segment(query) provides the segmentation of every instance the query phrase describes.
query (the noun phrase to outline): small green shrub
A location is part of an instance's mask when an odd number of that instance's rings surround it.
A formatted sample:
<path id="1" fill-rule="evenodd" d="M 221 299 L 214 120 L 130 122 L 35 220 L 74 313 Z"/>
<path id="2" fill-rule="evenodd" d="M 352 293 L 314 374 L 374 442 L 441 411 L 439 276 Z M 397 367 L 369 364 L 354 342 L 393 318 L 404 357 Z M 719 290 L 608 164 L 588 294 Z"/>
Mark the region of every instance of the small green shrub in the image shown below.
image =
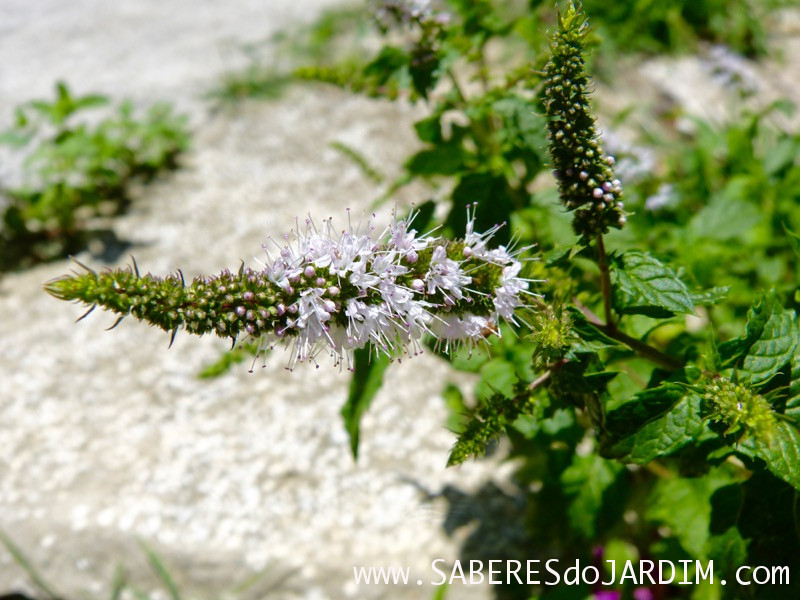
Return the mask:
<path id="1" fill-rule="evenodd" d="M 129 184 L 136 179 L 147 181 L 161 171 L 176 168 L 178 155 L 188 147 L 189 137 L 186 117 L 176 116 L 168 105 L 156 103 L 143 114 L 137 114 L 130 102 L 123 102 L 112 114 L 99 119 L 92 109 L 108 106 L 109 102 L 105 96 L 92 95 L 74 97 L 64 83 L 57 83 L 55 101 L 33 101 L 17 108 L 15 126 L 0 137 L 0 141 L 25 153 L 22 184 L 1 189 L 6 200 L 2 207 L 2 228 L 0 234 L 0 271 L 34 261 L 46 260 L 77 251 L 83 244 L 87 227 L 93 217 L 119 213 L 129 200 Z"/>

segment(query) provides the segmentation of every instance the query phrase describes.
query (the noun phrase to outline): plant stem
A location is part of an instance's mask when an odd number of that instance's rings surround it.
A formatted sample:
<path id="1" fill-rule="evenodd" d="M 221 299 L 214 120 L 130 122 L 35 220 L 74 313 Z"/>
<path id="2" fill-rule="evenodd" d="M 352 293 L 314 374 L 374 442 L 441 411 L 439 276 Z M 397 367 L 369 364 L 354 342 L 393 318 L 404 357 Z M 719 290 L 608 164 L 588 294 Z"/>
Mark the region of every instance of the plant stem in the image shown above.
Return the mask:
<path id="1" fill-rule="evenodd" d="M 615 326 L 610 327 L 602 322 L 601 319 L 585 306 L 575 297 L 573 300 L 577 308 L 582 312 L 589 322 L 606 335 L 611 338 L 621 342 L 633 350 L 641 356 L 669 370 L 674 371 L 681 368 L 685 365 L 678 360 L 643 342 L 624 333 Z"/>
<path id="2" fill-rule="evenodd" d="M 460 101 L 463 103 L 465 108 L 468 103 L 467 98 L 455 74 L 452 69 L 448 69 L 447 74 Z"/>
<path id="3" fill-rule="evenodd" d="M 617 329 L 613 319 L 610 276 L 603 236 L 602 234 L 598 234 L 596 239 L 597 245 L 598 265 L 600 269 L 601 279 L 601 287 L 606 325 L 609 329 Z"/>
<path id="4" fill-rule="evenodd" d="M 677 370 L 685 366 L 682 362 L 641 341 L 626 334 L 614 327 L 601 325 L 597 327 L 604 333 L 610 337 L 625 344 L 636 352 L 641 356 L 671 371 Z"/>

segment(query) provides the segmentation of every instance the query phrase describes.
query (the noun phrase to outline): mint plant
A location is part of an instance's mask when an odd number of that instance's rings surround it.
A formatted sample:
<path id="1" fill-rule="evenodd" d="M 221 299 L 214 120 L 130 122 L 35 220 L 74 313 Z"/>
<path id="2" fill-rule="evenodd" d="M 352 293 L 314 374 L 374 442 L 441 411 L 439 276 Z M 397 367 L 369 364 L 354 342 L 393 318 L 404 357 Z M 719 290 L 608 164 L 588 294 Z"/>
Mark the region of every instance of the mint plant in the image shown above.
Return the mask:
<path id="1" fill-rule="evenodd" d="M 114 113 L 99 120 L 88 118 L 93 109 L 109 105 L 108 98 L 97 95 L 74 97 L 64 83 L 57 83 L 55 101 L 32 101 L 17 108 L 15 126 L 0 137 L 0 142 L 25 152 L 24 178 L 21 184 L 0 189 L 7 200 L 2 204 L 3 218 L 0 230 L 0 271 L 33 261 L 49 259 L 82 249 L 91 218 L 119 213 L 129 201 L 129 185 L 135 179 L 148 180 L 160 172 L 177 167 L 177 156 L 187 148 L 189 136 L 185 117 L 175 115 L 167 104 L 155 104 L 143 115 L 137 114 L 130 102 L 123 102 Z"/>
<path id="2" fill-rule="evenodd" d="M 584 60 L 590 35 L 584 10 L 570 2 L 559 16 L 547 55 L 536 61 L 537 72 L 499 81 L 481 61 L 486 40 L 504 30 L 488 2 L 452 4 L 460 11 L 454 25 L 420 4 L 386 2 L 386 17 L 413 31 L 412 49 L 383 52 L 404 66 L 416 95 L 432 99 L 433 115 L 415 127 L 430 144 L 406 163 L 410 173 L 449 176 L 455 181 L 444 229 L 464 237 L 419 235 L 432 213 L 430 203 L 376 235 L 370 224 L 337 234 L 329 221 L 318 228 L 310 221 L 261 268 L 185 281 L 180 273 L 162 278 L 140 274 L 137 266 L 98 273 L 90 269 L 45 284 L 52 295 L 148 322 L 168 332 L 207 333 L 255 344 L 261 353 L 279 341 L 291 346 L 290 366 L 326 353 L 355 372 L 351 393 L 342 412 L 356 452 L 360 419 L 392 358 L 430 349 L 447 357 L 454 368 L 479 374 L 474 402 L 450 385 L 446 401 L 460 413 L 449 465 L 482 455 L 503 434 L 520 466 L 516 478 L 526 495 L 526 532 L 532 550 L 552 558 L 594 560 L 600 554 L 637 560 L 687 560 L 679 580 L 699 577 L 694 560 L 714 561 L 716 577 L 691 589 L 673 584 L 619 582 L 612 591 L 578 585 L 574 598 L 607 591 L 620 597 L 795 598 L 798 585 L 739 587 L 733 575 L 741 565 L 800 567 L 797 502 L 800 480 L 800 330 L 797 320 L 795 204 L 783 194 L 748 195 L 766 187 L 791 191 L 800 154 L 795 137 L 782 135 L 778 157 L 752 143 L 753 124 L 730 128 L 728 158 L 708 169 L 715 177 L 684 177 L 675 183 L 683 202 L 692 202 L 689 186 L 702 183 L 712 188 L 693 218 L 676 208 L 674 219 L 642 206 L 644 187 L 624 186 L 597 132 Z M 768 215 L 768 232 L 783 228 L 781 239 L 718 237 L 700 220 L 723 211 L 725 201 Z M 468 96 L 446 57 L 457 48 L 477 60 L 476 96 Z M 547 166 L 554 174 L 559 211 L 542 207 L 548 193 L 532 192 L 533 178 Z M 777 257 L 774 270 L 738 260 L 733 240 L 764 258 Z M 564 589 L 520 589 L 520 597 L 563 597 Z M 468 121 L 444 127 L 448 111 L 463 111 Z M 570 220 L 572 231 L 545 223 L 543 218 Z M 714 250 L 719 264 L 704 267 L 704 253 Z M 441 99 L 433 100 L 439 79 L 449 80 Z M 514 226 L 517 246 L 505 243 L 511 236 L 503 219 Z M 692 237 L 691 228 L 707 228 L 705 236 Z M 715 216 L 714 227 L 724 228 L 726 219 Z"/>

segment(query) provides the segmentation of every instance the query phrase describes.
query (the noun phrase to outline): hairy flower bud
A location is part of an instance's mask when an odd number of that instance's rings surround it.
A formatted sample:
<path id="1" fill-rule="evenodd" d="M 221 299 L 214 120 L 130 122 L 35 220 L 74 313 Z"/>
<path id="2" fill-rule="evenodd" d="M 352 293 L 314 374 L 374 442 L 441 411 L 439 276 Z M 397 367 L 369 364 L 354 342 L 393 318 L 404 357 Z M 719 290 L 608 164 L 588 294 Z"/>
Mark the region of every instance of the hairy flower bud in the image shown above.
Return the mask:
<path id="1" fill-rule="evenodd" d="M 485 246 L 497 227 L 481 235 L 473 232 L 474 216 L 469 216 L 466 241 L 456 242 L 418 234 L 410 227 L 413 217 L 395 220 L 377 237 L 371 224 L 337 234 L 329 220 L 322 229 L 307 221 L 305 230 L 296 230 L 293 243 L 278 245 L 278 256 L 271 258 L 260 272 L 242 267 L 236 275 L 227 270 L 214 277 L 198 277 L 187 285 L 181 274 L 161 278 L 148 274 L 142 276 L 135 267 L 97 273 L 93 271 L 50 281 L 44 288 L 56 298 L 80 301 L 94 308 L 97 304 L 123 317 L 129 315 L 176 334 L 179 328 L 200 335 L 211 333 L 235 340 L 242 334 L 258 339 L 260 352 L 280 339 L 292 346 L 291 368 L 298 361 L 314 360 L 320 350 L 326 348 L 338 364 L 343 359 L 351 366 L 353 350 L 371 344 L 379 353 L 420 352 L 419 340 L 426 332 L 447 341 L 476 341 L 497 330 L 499 319 L 515 322 L 514 312 L 525 305 L 521 295 L 528 292 L 530 280 L 520 277 L 519 250 L 512 252 L 502 247 L 490 250 Z"/>
<path id="2" fill-rule="evenodd" d="M 750 435 L 760 442 L 769 443 L 772 439 L 776 423 L 775 414 L 770 404 L 765 398 L 742 384 L 724 379 L 715 379 L 706 384 L 703 390 L 703 398 L 707 403 L 713 420 L 724 423 L 727 427 L 725 434 L 732 434 L 743 432 Z"/>

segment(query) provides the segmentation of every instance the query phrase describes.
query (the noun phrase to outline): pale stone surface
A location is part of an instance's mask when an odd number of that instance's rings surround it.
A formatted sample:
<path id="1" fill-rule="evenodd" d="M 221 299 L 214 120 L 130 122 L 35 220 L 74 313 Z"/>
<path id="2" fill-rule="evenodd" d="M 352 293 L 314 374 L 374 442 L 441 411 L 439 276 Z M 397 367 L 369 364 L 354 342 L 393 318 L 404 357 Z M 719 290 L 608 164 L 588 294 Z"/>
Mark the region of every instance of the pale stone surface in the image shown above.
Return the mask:
<path id="1" fill-rule="evenodd" d="M 306 365 L 288 373 L 280 351 L 252 375 L 243 364 L 217 380 L 199 381 L 196 373 L 228 347 L 224 341 L 180 336 L 169 351 L 167 335 L 128 320 L 106 333 L 113 319 L 99 312 L 75 325 L 83 309 L 53 300 L 40 290 L 43 283 L 75 266 L 63 261 L 0 278 L 0 319 L 4 349 L 0 364 L 2 443 L 0 447 L 0 526 L 24 549 L 48 578 L 70 596 L 103 595 L 118 562 L 151 586 L 137 537 L 156 547 L 186 591 L 203 598 L 217 598 L 258 570 L 267 569 L 266 577 L 246 597 L 261 598 L 272 588 L 280 598 L 431 597 L 431 587 L 416 587 L 416 577 L 431 580 L 430 559 L 459 557 L 459 539 L 452 539 L 441 529 L 448 503 L 423 493 L 437 494 L 448 484 L 469 492 L 495 476 L 496 463 L 480 463 L 449 470 L 443 468 L 453 437 L 444 427 L 446 412 L 439 394 L 451 374 L 436 358 L 424 356 L 396 365 L 364 422 L 360 461 L 354 465 L 339 414 L 349 379 L 323 359 L 318 370 Z M 370 101 L 325 87 L 304 87 L 275 103 L 245 103 L 235 110 L 212 113 L 201 96 L 230 65 L 225 49 L 232 43 L 263 38 L 277 28 L 314 17 L 327 2 L 117 2 L 77 1 L 0 3 L 0 52 L 5 58 L 0 93 L 3 120 L 14 105 L 32 97 L 48 97 L 57 78 L 71 82 L 76 92 L 102 91 L 140 101 L 169 100 L 191 114 L 196 136 L 182 170 L 140 191 L 129 213 L 113 223 L 117 237 L 130 243 L 141 269 L 163 274 L 182 267 L 187 276 L 238 267 L 240 259 L 253 266 L 267 235 L 279 237 L 307 214 L 345 221 L 345 207 L 360 215 L 378 193 L 353 165 L 327 145 L 341 139 L 363 150 L 381 169 L 394 169 L 413 145 L 413 110 L 403 105 Z M 353 587 L 352 566 L 409 566 L 415 575 L 408 588 Z M 25 586 L 22 572 L 0 550 L 0 591 Z M 79 259 L 95 267 L 124 265 L 129 257 L 95 257 L 85 252 Z M 383 206 L 377 219 L 387 223 L 391 206 Z"/>

